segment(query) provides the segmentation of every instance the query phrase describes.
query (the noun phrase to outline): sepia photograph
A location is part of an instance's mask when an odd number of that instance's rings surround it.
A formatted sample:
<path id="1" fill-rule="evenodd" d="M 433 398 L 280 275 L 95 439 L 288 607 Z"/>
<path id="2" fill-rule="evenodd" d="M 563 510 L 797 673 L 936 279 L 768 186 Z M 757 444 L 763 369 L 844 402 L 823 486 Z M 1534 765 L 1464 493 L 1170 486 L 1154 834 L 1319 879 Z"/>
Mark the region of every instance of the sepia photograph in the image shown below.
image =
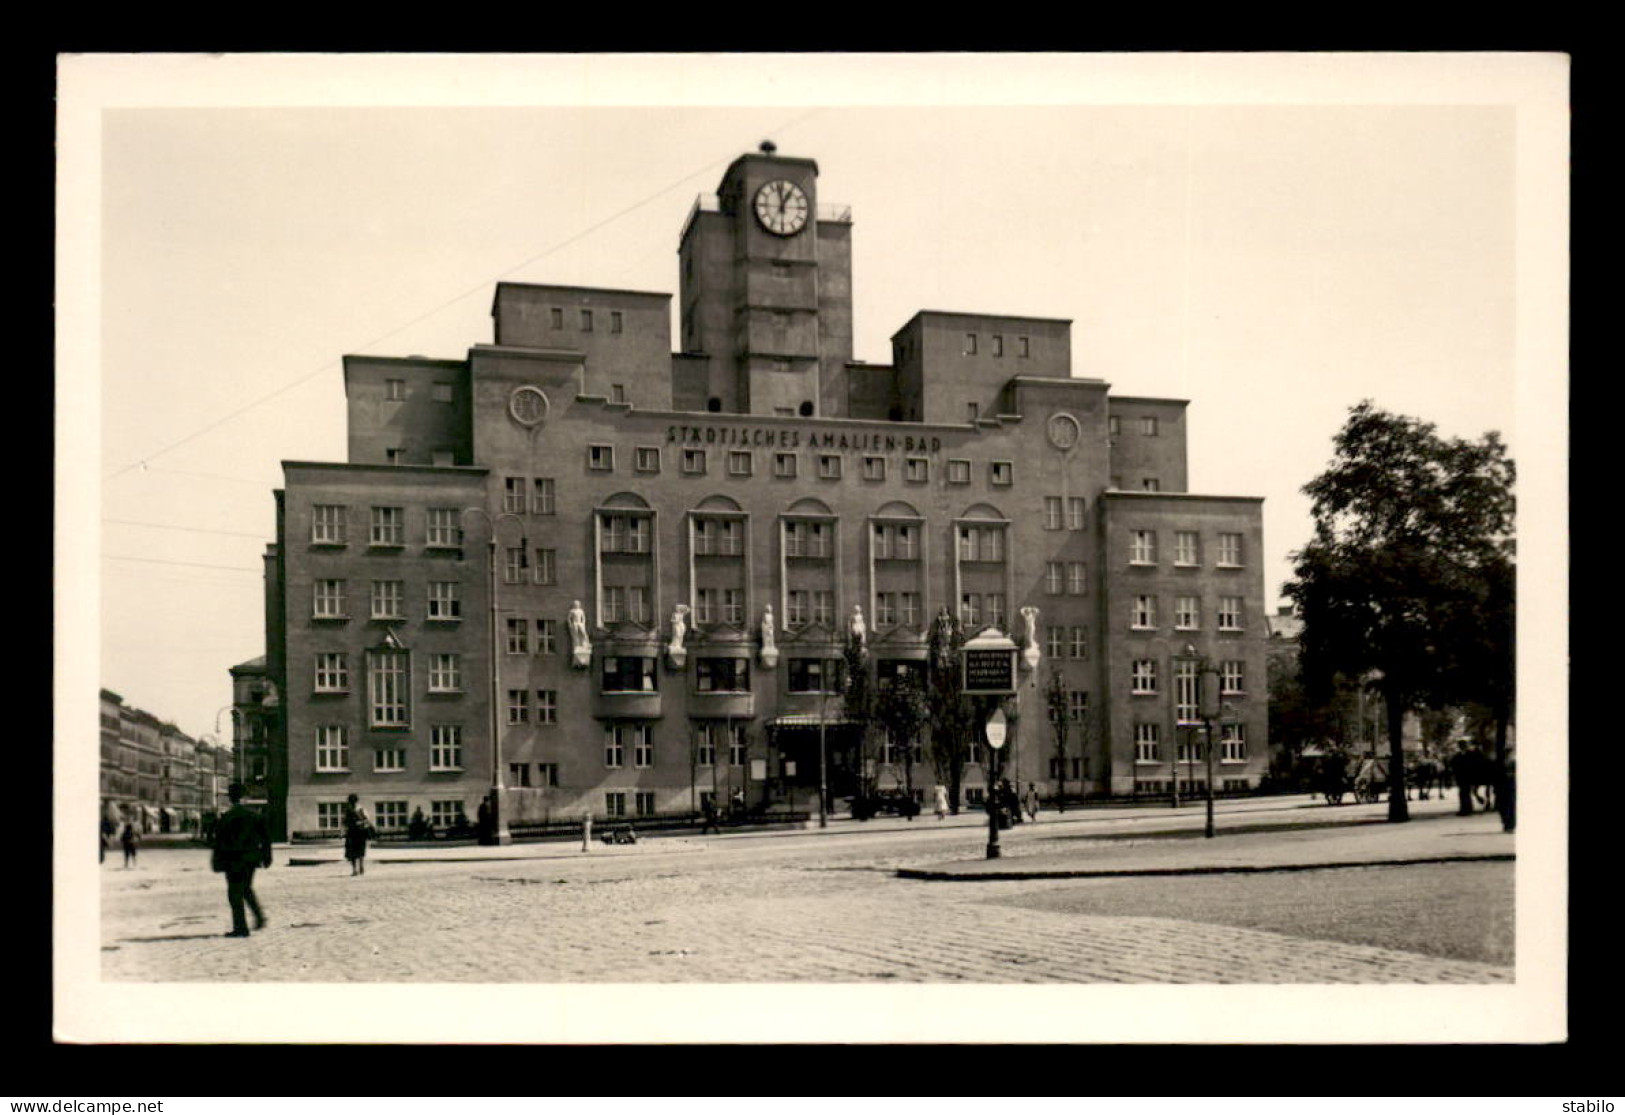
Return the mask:
<path id="1" fill-rule="evenodd" d="M 56 1039 L 64 1042 L 1558 1042 L 1566 1036 L 1568 60 L 1553 54 L 83 55 L 59 58 L 57 584 L 55 687 Z M 328 1011 L 354 983 L 369 989 L 366 1021 Z"/>

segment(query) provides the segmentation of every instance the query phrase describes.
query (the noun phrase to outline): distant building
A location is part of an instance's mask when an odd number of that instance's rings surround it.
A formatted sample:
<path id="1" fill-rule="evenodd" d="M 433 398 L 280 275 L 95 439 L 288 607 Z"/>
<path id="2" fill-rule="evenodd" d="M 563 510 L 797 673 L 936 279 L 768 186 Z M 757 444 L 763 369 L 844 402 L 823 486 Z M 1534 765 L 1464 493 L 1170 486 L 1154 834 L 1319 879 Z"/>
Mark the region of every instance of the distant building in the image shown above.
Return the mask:
<path id="1" fill-rule="evenodd" d="M 1185 400 L 1113 395 L 1106 381 L 1073 375 L 1068 320 L 922 310 L 894 333 L 890 365 L 853 360 L 852 212 L 819 203 L 817 164 L 766 152 L 741 156 L 694 207 L 679 237 L 678 351 L 672 351 L 671 294 L 501 282 L 493 295 L 494 344 L 476 344 L 463 359 L 346 357 L 347 461 L 286 461 L 266 567 L 266 658 L 233 668 L 237 752 L 290 835 L 336 833 L 346 795 L 358 793 L 381 830 L 401 829 L 416 809 L 443 826 L 499 785 L 509 822 L 681 814 L 737 794 L 753 805 L 814 809 L 823 746 L 834 798 L 853 792 L 861 772 L 839 695 L 841 648 L 860 622 L 882 679 L 924 666 L 929 625 L 941 609 L 956 612 L 969 635 L 994 627 L 1026 644 L 1038 666 L 1023 669 L 1009 776 L 1054 787 L 1043 685 L 1059 669 L 1074 713 L 1100 725 L 1077 757 L 1072 792 L 1166 794 L 1177 762 L 1184 793 L 1201 788 L 1206 770 L 1190 761 L 1197 674 L 1186 648 L 1209 660 L 1228 712 L 1215 731 L 1217 789 L 1253 788 L 1267 768 L 1262 500 L 1188 490 Z M 900 782 L 905 741 L 879 741 L 869 760 L 882 787 Z M 965 771 L 971 801 L 983 790 L 981 767 Z M 913 771 L 919 789 L 935 781 L 927 763 Z"/>
<path id="2" fill-rule="evenodd" d="M 212 748 L 146 711 L 127 705 L 119 694 L 100 689 L 100 796 L 102 817 L 115 823 L 132 822 L 144 833 L 196 833 L 206 810 L 219 809 L 224 789 L 217 784 L 218 758 Z"/>

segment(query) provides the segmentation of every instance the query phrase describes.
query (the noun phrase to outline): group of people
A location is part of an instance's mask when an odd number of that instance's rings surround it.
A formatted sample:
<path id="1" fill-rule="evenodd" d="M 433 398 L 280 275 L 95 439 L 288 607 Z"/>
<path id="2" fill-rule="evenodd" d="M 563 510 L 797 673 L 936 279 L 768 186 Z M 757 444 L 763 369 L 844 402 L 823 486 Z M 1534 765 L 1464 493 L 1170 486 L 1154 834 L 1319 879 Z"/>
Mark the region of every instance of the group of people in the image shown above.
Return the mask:
<path id="1" fill-rule="evenodd" d="M 998 814 L 1000 828 L 1023 823 L 1023 814 L 1036 823 L 1040 804 L 1039 794 L 1035 783 L 1029 782 L 1026 792 L 1020 795 L 1009 779 L 1001 779 L 989 793 L 989 808 Z"/>

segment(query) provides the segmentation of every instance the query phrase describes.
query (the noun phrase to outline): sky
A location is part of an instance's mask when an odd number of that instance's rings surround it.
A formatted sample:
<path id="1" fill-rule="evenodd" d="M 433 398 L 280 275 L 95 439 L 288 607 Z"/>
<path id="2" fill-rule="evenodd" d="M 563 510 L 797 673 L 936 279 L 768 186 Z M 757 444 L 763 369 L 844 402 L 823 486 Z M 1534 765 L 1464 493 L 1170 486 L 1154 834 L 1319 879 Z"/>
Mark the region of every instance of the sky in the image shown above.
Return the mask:
<path id="1" fill-rule="evenodd" d="M 890 335 L 920 308 L 1070 318 L 1073 374 L 1106 380 L 1118 394 L 1188 399 L 1191 491 L 1264 497 L 1266 604 L 1273 609 L 1310 522 L 1301 487 L 1330 462 L 1332 435 L 1362 398 L 1468 439 L 1499 430 L 1517 456 L 1558 436 L 1567 369 L 1530 351 L 1529 235 L 1529 120 L 1494 57 L 1478 68 L 1423 56 L 1317 67 L 1293 59 L 1075 56 L 861 59 L 463 59 L 454 71 L 381 56 L 360 67 L 335 59 L 152 57 L 109 64 L 68 84 L 64 127 L 92 120 L 89 149 L 64 156 L 63 257 L 91 272 L 66 318 L 90 323 L 94 340 L 62 341 L 63 357 L 85 356 L 83 377 L 60 379 L 59 422 L 78 425 L 89 452 L 58 464 L 58 489 L 94 518 L 97 646 L 84 648 L 99 684 L 191 733 L 229 736 L 230 666 L 264 653 L 261 570 L 284 460 L 341 460 L 346 456 L 341 358 L 350 353 L 456 358 L 492 339 L 489 307 L 498 280 L 676 292 L 676 240 L 695 196 L 712 190 L 731 159 L 771 138 L 782 154 L 817 159 L 821 202 L 852 206 L 856 358 L 887 363 Z M 83 118 L 71 111 L 76 90 L 94 104 Z"/>

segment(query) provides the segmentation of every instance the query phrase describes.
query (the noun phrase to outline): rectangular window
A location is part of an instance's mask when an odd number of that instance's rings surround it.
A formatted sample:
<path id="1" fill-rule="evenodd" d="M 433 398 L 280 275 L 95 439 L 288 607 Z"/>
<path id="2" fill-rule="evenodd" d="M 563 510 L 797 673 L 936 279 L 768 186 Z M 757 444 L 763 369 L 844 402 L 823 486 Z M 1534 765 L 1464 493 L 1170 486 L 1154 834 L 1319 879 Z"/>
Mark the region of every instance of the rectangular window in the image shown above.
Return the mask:
<path id="1" fill-rule="evenodd" d="M 1046 646 L 1047 652 L 1051 658 L 1062 658 L 1065 648 L 1065 628 L 1061 626 L 1047 626 L 1046 631 Z"/>
<path id="2" fill-rule="evenodd" d="M 722 600 L 720 616 L 723 623 L 738 626 L 742 625 L 744 620 L 744 613 L 743 590 L 737 589 L 725 589 L 722 593 Z"/>
<path id="3" fill-rule="evenodd" d="M 884 457 L 876 456 L 864 456 L 863 461 L 863 479 L 867 481 L 884 481 L 886 472 L 886 462 Z"/>
<path id="4" fill-rule="evenodd" d="M 404 748 L 392 747 L 374 749 L 374 764 L 373 769 L 375 773 L 390 773 L 401 772 L 406 769 L 406 752 Z"/>
<path id="5" fill-rule="evenodd" d="M 740 658 L 697 658 L 696 663 L 696 690 L 701 693 L 718 692 L 748 692 L 750 688 L 749 660 Z"/>
<path id="6" fill-rule="evenodd" d="M 785 620 L 787 627 L 794 629 L 805 626 L 809 622 L 810 612 L 810 593 L 805 590 L 790 590 L 787 594 L 786 613 Z"/>
<path id="7" fill-rule="evenodd" d="M 635 471 L 645 473 L 658 473 L 660 469 L 660 449 L 656 447 L 639 447 L 635 449 L 634 464 Z"/>
<path id="8" fill-rule="evenodd" d="M 951 484 L 968 484 L 970 480 L 970 474 L 971 462 L 967 459 L 950 459 L 947 463 L 946 481 Z"/>
<path id="9" fill-rule="evenodd" d="M 1085 563 L 1079 562 L 1069 562 L 1067 566 L 1067 593 L 1074 595 L 1085 595 L 1087 591 L 1087 568 Z"/>
<path id="10" fill-rule="evenodd" d="M 1113 415 L 1108 417 L 1108 436 L 1114 438 L 1120 436 L 1121 428 L 1120 416 Z"/>
<path id="11" fill-rule="evenodd" d="M 372 507 L 371 512 L 371 523 L 370 544 L 374 546 L 404 546 L 404 510 L 399 507 Z"/>
<path id="12" fill-rule="evenodd" d="M 1226 660 L 1221 663 L 1220 669 L 1221 683 L 1221 693 L 1228 696 L 1245 694 L 1245 664 L 1243 660 Z"/>
<path id="13" fill-rule="evenodd" d="M 716 739 L 713 733 L 713 727 L 721 728 L 704 721 L 694 723 L 694 743 L 695 765 L 701 767 L 711 767 L 715 765 L 717 752 Z"/>
<path id="14" fill-rule="evenodd" d="M 550 548 L 534 550 L 533 580 L 536 585 L 552 585 L 557 584 L 557 570 L 556 551 Z"/>
<path id="15" fill-rule="evenodd" d="M 981 624 L 981 594 L 968 592 L 961 594 L 960 611 L 960 618 L 962 623 L 968 626 Z"/>
<path id="16" fill-rule="evenodd" d="M 525 580 L 526 552 L 523 546 L 517 547 L 506 547 L 504 551 L 504 584 L 516 584 L 521 583 Z"/>
<path id="17" fill-rule="evenodd" d="M 550 515 L 555 513 L 555 481 L 551 478 L 532 478 L 532 511 L 537 514 Z"/>
<path id="18" fill-rule="evenodd" d="M 406 828 L 408 821 L 408 805 L 406 801 L 390 800 L 392 801 L 375 801 L 373 820 L 375 827 L 382 832 L 398 831 Z"/>
<path id="19" fill-rule="evenodd" d="M 901 592 L 899 596 L 899 621 L 903 626 L 916 627 L 920 626 L 921 606 L 921 595 L 916 592 Z"/>
<path id="20" fill-rule="evenodd" d="M 456 620 L 461 618 L 460 583 L 455 581 L 430 581 L 428 585 L 428 597 L 427 618 L 431 620 Z"/>
<path id="21" fill-rule="evenodd" d="M 324 832 L 336 833 L 342 829 L 344 813 L 346 803 L 340 802 L 321 802 L 317 804 L 318 815 L 318 828 Z"/>
<path id="22" fill-rule="evenodd" d="M 1226 567 L 1240 567 L 1243 563 L 1242 537 L 1241 533 L 1222 532 L 1218 536 L 1218 565 Z"/>
<path id="23" fill-rule="evenodd" d="M 405 727 L 409 722 L 409 685 L 408 652 L 387 647 L 368 651 L 368 666 L 370 721 L 372 727 Z"/>
<path id="24" fill-rule="evenodd" d="M 1154 530 L 1133 530 L 1130 536 L 1131 547 L 1130 554 L 1130 563 L 1138 565 L 1155 564 L 1156 560 L 1156 535 Z"/>
<path id="25" fill-rule="evenodd" d="M 1151 478 L 1143 478 L 1142 485 L 1143 490 L 1153 492 L 1160 491 L 1160 480 L 1153 477 Z"/>
<path id="26" fill-rule="evenodd" d="M 1131 693 L 1136 694 L 1154 694 L 1158 691 L 1157 686 L 1157 673 L 1155 660 L 1150 659 L 1141 659 L 1132 661 L 1131 670 Z"/>
<path id="27" fill-rule="evenodd" d="M 964 337 L 962 351 L 963 355 L 975 355 L 977 352 L 977 334 L 973 333 L 966 333 Z"/>
<path id="28" fill-rule="evenodd" d="M 604 445 L 590 445 L 588 449 L 588 469 L 594 471 L 613 471 L 614 465 L 614 452 L 612 446 Z"/>
<path id="29" fill-rule="evenodd" d="M 431 826 L 437 830 L 443 831 L 459 827 L 460 822 L 466 824 L 466 816 L 462 802 L 458 800 L 436 800 L 431 802 L 430 819 Z"/>
<path id="30" fill-rule="evenodd" d="M 319 772 L 342 772 L 348 770 L 349 760 L 346 728 L 342 725 L 320 725 L 316 728 L 315 749 L 315 770 Z"/>
<path id="31" fill-rule="evenodd" d="M 655 794 L 651 791 L 636 791 L 635 796 L 635 807 L 636 815 L 642 817 L 649 817 L 655 815 Z"/>
<path id="32" fill-rule="evenodd" d="M 681 455 L 681 469 L 684 474 L 693 475 L 703 475 L 706 471 L 706 451 L 702 449 L 683 449 Z"/>
<path id="33" fill-rule="evenodd" d="M 524 689 L 508 689 L 507 694 L 507 723 L 511 725 L 529 723 L 530 700 L 529 691 Z"/>
<path id="34" fill-rule="evenodd" d="M 891 627 L 896 625 L 897 594 L 892 592 L 881 592 L 876 594 L 876 601 L 874 613 L 876 627 Z"/>
<path id="35" fill-rule="evenodd" d="M 1087 657 L 1087 628 L 1082 626 L 1071 626 L 1070 631 L 1070 657 L 1074 659 L 1083 659 Z"/>
<path id="36" fill-rule="evenodd" d="M 818 476 L 822 479 L 839 479 L 842 474 L 842 459 L 838 455 L 830 454 L 820 454 L 818 458 Z"/>
<path id="37" fill-rule="evenodd" d="M 315 673 L 315 692 L 346 692 L 349 686 L 346 655 L 342 653 L 325 652 L 316 654 Z"/>
<path id="38" fill-rule="evenodd" d="M 539 655 L 551 655 L 557 653 L 557 632 L 556 621 L 549 619 L 536 619 L 535 624 L 535 652 Z"/>
<path id="39" fill-rule="evenodd" d="M 1176 597 L 1174 621 L 1175 627 L 1181 630 L 1199 630 L 1200 612 L 1200 606 L 1199 597 L 1194 595 L 1181 595 Z"/>
<path id="40" fill-rule="evenodd" d="M 813 590 L 812 595 L 812 623 L 827 626 L 833 622 L 834 602 L 833 592 L 829 590 Z"/>
<path id="41" fill-rule="evenodd" d="M 753 472 L 753 456 L 749 450 L 730 450 L 728 456 L 728 475 L 738 477 L 750 477 Z"/>
<path id="42" fill-rule="evenodd" d="M 657 688 L 657 659 L 652 657 L 618 656 L 605 656 L 602 661 L 601 688 L 602 692 L 655 692 Z"/>
<path id="43" fill-rule="evenodd" d="M 718 613 L 718 590 L 711 588 L 701 588 L 696 591 L 693 613 L 693 622 L 699 625 L 708 625 L 716 621 L 715 617 Z"/>
<path id="44" fill-rule="evenodd" d="M 625 817 L 627 813 L 626 804 L 626 793 L 619 791 L 605 792 L 605 813 L 608 818 L 616 819 Z"/>
<path id="45" fill-rule="evenodd" d="M 844 686 L 844 661 L 837 658 L 792 658 L 787 661 L 789 691 L 793 693 L 840 693 Z"/>
<path id="46" fill-rule="evenodd" d="M 1066 503 L 1066 524 L 1068 530 L 1084 530 L 1086 525 L 1086 499 L 1082 497 L 1068 497 Z"/>
<path id="47" fill-rule="evenodd" d="M 438 653 L 430 655 L 429 691 L 434 692 L 457 692 L 461 690 L 460 655 L 455 653 Z"/>
<path id="48" fill-rule="evenodd" d="M 996 486 L 1010 486 L 1013 482 L 1013 463 L 1008 461 L 992 461 L 989 466 L 989 483 Z"/>
<path id="49" fill-rule="evenodd" d="M 526 510 L 527 500 L 527 480 L 522 477 L 506 477 L 504 481 L 504 493 L 503 510 L 510 513 L 521 513 Z"/>
<path id="50" fill-rule="evenodd" d="M 1140 432 L 1143 436 L 1158 437 L 1158 419 L 1153 416 L 1144 416 L 1140 418 Z"/>
<path id="51" fill-rule="evenodd" d="M 1148 594 L 1138 594 L 1133 598 L 1131 626 L 1136 629 L 1149 629 L 1156 627 L 1156 596 Z"/>
<path id="52" fill-rule="evenodd" d="M 402 379 L 387 379 L 385 383 L 386 389 L 386 399 L 390 401 L 403 401 L 406 397 L 406 381 Z"/>
<path id="53" fill-rule="evenodd" d="M 624 586 L 606 586 L 601 592 L 601 615 L 602 623 L 606 625 L 618 624 L 623 620 L 626 608 L 625 591 Z"/>
<path id="54" fill-rule="evenodd" d="M 1046 496 L 1044 500 L 1044 529 L 1049 530 L 1062 530 L 1064 517 L 1063 512 L 1064 507 L 1063 498 L 1056 496 Z"/>
<path id="55" fill-rule="evenodd" d="M 1076 722 L 1081 722 L 1087 720 L 1089 709 L 1089 693 L 1082 691 L 1073 691 L 1069 693 L 1071 719 Z"/>
<path id="56" fill-rule="evenodd" d="M 991 626 L 1003 629 L 1005 618 L 1005 599 L 1003 594 L 989 593 L 984 597 L 986 621 Z"/>
<path id="57" fill-rule="evenodd" d="M 347 538 L 347 508 L 341 505 L 313 505 L 312 530 L 311 543 L 321 545 L 345 545 Z"/>
<path id="58" fill-rule="evenodd" d="M 453 385 L 449 383 L 437 383 L 432 384 L 432 399 L 437 402 L 450 403 L 454 401 Z"/>
<path id="59" fill-rule="evenodd" d="M 609 331 L 613 334 L 620 334 L 623 330 L 623 313 L 620 311 L 610 311 L 610 326 Z"/>
<path id="60" fill-rule="evenodd" d="M 430 547 L 453 548 L 461 545 L 458 514 L 456 508 L 428 508 L 427 515 L 426 545 Z"/>
<path id="61" fill-rule="evenodd" d="M 1243 598 L 1236 596 L 1221 596 L 1218 601 L 1217 620 L 1217 628 L 1222 631 L 1243 631 Z"/>
<path id="62" fill-rule="evenodd" d="M 1029 336 L 1017 336 L 1017 354 L 1018 358 L 1028 358 L 1030 354 Z"/>
<path id="63" fill-rule="evenodd" d="M 550 689 L 536 691 L 536 721 L 538 725 L 556 725 L 558 721 L 558 691 Z"/>
<path id="64" fill-rule="evenodd" d="M 642 624 L 649 623 L 651 616 L 648 588 L 644 586 L 633 585 L 626 587 L 626 619 L 630 622 Z"/>
<path id="65" fill-rule="evenodd" d="M 1247 758 L 1245 735 L 1245 725 L 1240 723 L 1221 725 L 1220 752 L 1220 760 L 1224 762 L 1241 763 L 1246 762 Z"/>
<path id="66" fill-rule="evenodd" d="M 1194 531 L 1175 531 L 1174 565 L 1179 566 L 1196 566 L 1199 561 L 1199 533 Z"/>
<path id="67" fill-rule="evenodd" d="M 506 649 L 508 654 L 529 654 L 529 622 L 525 618 L 506 618 Z"/>
<path id="68" fill-rule="evenodd" d="M 798 473 L 798 459 L 794 453 L 774 453 L 774 476 L 780 478 L 795 478 Z"/>
<path id="69" fill-rule="evenodd" d="M 1193 723 L 1199 719 L 1199 682 L 1198 663 L 1188 660 L 1175 659 L 1174 668 L 1174 681 L 1175 719 L 1180 723 Z"/>
<path id="70" fill-rule="evenodd" d="M 640 769 L 647 769 L 653 767 L 655 760 L 652 733 L 647 725 L 636 725 L 633 736 L 633 753 L 634 767 Z"/>
<path id="71" fill-rule="evenodd" d="M 564 328 L 564 312 L 562 308 L 554 307 L 550 309 L 550 324 L 552 329 L 560 329 Z"/>
<path id="72" fill-rule="evenodd" d="M 1135 723 L 1134 728 L 1135 756 L 1138 763 L 1156 763 L 1159 759 L 1159 725 L 1154 723 Z"/>
<path id="73" fill-rule="evenodd" d="M 1062 562 L 1046 562 L 1045 573 L 1045 593 L 1053 595 L 1062 594 L 1064 587 L 1064 566 Z"/>
<path id="74" fill-rule="evenodd" d="M 463 754 L 461 726 L 453 724 L 440 724 L 431 726 L 430 769 L 438 771 L 460 770 L 463 765 Z"/>
<path id="75" fill-rule="evenodd" d="M 587 332 L 593 331 L 593 311 L 589 309 L 582 309 L 580 312 L 580 327 L 582 331 Z"/>
<path id="76" fill-rule="evenodd" d="M 912 483 L 928 483 L 930 462 L 928 458 L 920 457 L 910 457 L 905 459 L 905 479 Z"/>
<path id="77" fill-rule="evenodd" d="M 345 581 L 341 579 L 317 579 L 313 585 L 313 618 L 322 619 L 336 619 L 346 618 L 345 605 Z"/>
<path id="78" fill-rule="evenodd" d="M 1004 337 L 1000 334 L 992 334 L 992 355 L 996 357 L 1002 357 L 1004 354 Z"/>

